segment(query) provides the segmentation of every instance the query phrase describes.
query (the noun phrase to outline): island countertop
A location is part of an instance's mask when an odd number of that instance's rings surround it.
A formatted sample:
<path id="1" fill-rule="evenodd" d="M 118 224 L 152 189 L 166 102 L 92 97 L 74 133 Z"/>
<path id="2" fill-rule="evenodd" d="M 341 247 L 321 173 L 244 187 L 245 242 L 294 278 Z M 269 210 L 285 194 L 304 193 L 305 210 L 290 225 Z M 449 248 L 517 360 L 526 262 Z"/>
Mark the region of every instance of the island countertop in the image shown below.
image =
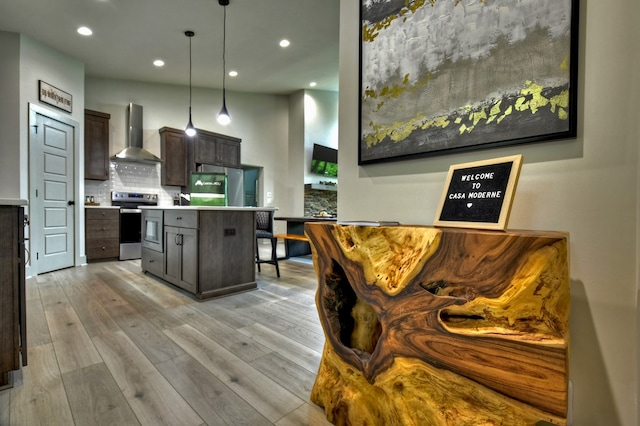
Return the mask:
<path id="1" fill-rule="evenodd" d="M 274 220 L 279 220 L 283 221 L 299 223 L 310 222 L 336 222 L 337 218 L 334 216 L 330 216 L 326 217 L 322 216 L 309 216 L 307 217 L 274 217 Z"/>
<path id="2" fill-rule="evenodd" d="M 279 209 L 276 207 L 245 207 L 223 206 L 138 206 L 139 209 L 148 210 L 184 210 L 207 211 L 251 211 L 276 211 Z"/>
<path id="3" fill-rule="evenodd" d="M 28 205 L 28 200 L 24 199 L 18 199 L 0 198 L 0 206 L 15 206 Z"/>

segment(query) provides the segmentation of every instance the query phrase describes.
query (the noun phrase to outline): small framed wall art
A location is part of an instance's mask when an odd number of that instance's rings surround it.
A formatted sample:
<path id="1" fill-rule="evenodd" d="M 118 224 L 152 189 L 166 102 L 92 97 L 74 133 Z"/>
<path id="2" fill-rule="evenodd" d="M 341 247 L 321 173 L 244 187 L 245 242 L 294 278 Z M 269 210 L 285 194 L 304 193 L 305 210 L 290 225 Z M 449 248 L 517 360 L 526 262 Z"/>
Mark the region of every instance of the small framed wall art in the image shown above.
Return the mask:
<path id="1" fill-rule="evenodd" d="M 42 102 L 50 105 L 69 113 L 72 113 L 73 99 L 71 94 L 41 80 L 39 80 L 39 100 Z"/>
<path id="2" fill-rule="evenodd" d="M 522 155 L 511 156 L 455 165 L 450 167 L 434 222 L 435 226 L 442 226 L 499 230 L 505 230 L 507 225 L 523 159 Z"/>

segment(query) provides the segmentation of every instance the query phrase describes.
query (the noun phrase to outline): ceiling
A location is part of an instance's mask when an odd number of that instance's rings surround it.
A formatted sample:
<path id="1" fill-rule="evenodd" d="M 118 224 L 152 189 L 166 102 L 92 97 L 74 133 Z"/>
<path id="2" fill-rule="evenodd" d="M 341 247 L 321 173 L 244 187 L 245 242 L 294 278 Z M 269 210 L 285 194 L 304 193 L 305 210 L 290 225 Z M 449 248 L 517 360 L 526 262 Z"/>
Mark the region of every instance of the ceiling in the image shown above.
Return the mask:
<path id="1" fill-rule="evenodd" d="M 214 0 L 3 0 L 0 9 L 0 30 L 19 33 L 84 62 L 86 76 L 180 85 L 189 85 L 189 39 L 183 32 L 190 30 L 196 32 L 192 40 L 192 83 L 194 87 L 221 88 L 223 69 L 222 59 L 224 7 Z M 270 94 L 289 94 L 302 89 L 308 89 L 311 81 L 317 82 L 316 90 L 338 91 L 339 0 L 231 0 L 227 8 L 226 69 L 238 71 L 238 77 L 226 77 L 226 90 Z M 89 26 L 94 32 L 90 37 L 80 36 L 76 31 L 79 26 Z M 288 48 L 281 48 L 278 43 L 285 38 L 292 42 Z M 158 68 L 151 63 L 156 59 L 164 59 L 165 66 Z"/>

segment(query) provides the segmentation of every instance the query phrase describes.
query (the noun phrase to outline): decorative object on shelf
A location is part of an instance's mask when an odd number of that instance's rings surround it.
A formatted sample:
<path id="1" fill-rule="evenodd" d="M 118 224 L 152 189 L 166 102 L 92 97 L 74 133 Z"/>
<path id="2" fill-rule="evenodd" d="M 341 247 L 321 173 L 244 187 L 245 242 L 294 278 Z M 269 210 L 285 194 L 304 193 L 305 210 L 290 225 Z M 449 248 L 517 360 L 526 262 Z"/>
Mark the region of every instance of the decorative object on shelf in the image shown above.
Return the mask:
<path id="1" fill-rule="evenodd" d="M 185 31 L 185 36 L 189 37 L 189 119 L 187 127 L 185 129 L 185 134 L 190 137 L 195 136 L 197 132 L 192 122 L 192 39 L 195 34 L 193 31 Z"/>
<path id="2" fill-rule="evenodd" d="M 222 57 L 223 69 L 223 103 L 222 108 L 220 112 L 217 117 L 217 121 L 222 125 L 226 125 L 230 123 L 231 119 L 226 106 L 226 6 L 229 5 L 229 0 L 219 0 L 219 4 L 223 7 L 224 11 L 223 26 L 223 53 Z"/>
<path id="3" fill-rule="evenodd" d="M 313 402 L 323 407 L 328 420 L 333 424 L 428 425 L 537 425 L 542 421 L 567 426 L 570 406 L 569 369 L 569 316 L 570 312 L 569 235 L 563 232 L 527 231 L 502 232 L 419 226 L 345 226 L 317 222 L 305 224 L 305 233 L 311 245 L 318 283 L 316 299 L 318 314 L 325 336 L 325 345 L 317 376 L 310 397 Z"/>
<path id="4" fill-rule="evenodd" d="M 502 230 L 506 229 L 521 168 L 523 155 L 510 156 L 450 166 L 448 175 L 434 221 L 435 226 L 446 226 L 468 228 Z"/>
<path id="5" fill-rule="evenodd" d="M 561 0 L 550 2 L 515 2 L 508 0 L 469 2 L 433 0 L 428 2 L 376 2 L 361 0 L 360 118 L 359 164 L 405 159 L 448 152 L 576 137 L 577 132 L 578 0 Z"/>

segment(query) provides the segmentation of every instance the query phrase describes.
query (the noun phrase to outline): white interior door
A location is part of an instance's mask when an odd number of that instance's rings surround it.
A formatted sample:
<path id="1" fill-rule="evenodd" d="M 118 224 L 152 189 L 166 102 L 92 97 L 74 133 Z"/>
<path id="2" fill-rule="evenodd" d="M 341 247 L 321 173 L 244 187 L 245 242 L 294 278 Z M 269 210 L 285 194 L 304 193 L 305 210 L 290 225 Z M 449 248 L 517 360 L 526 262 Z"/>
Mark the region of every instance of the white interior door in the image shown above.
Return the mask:
<path id="1" fill-rule="evenodd" d="M 75 253 L 74 214 L 74 144 L 76 127 L 45 113 L 32 111 L 30 119 L 30 197 L 29 201 L 30 221 L 31 256 L 32 266 L 38 274 L 73 266 Z"/>

